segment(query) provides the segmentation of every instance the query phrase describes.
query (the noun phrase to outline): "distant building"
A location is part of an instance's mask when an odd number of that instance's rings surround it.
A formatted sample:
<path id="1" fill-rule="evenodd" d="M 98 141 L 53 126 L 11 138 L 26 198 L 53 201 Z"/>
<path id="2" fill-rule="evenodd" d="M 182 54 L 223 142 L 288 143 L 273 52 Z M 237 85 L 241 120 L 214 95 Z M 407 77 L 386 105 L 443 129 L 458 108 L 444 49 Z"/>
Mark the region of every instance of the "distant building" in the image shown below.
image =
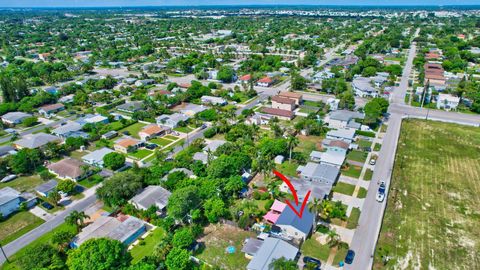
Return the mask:
<path id="1" fill-rule="evenodd" d="M 180 113 L 175 113 L 171 115 L 162 115 L 156 118 L 156 123 L 159 125 L 168 127 L 173 129 L 177 127 L 180 122 L 185 122 L 189 120 L 190 116 Z"/>
<path id="2" fill-rule="evenodd" d="M 52 104 L 43 106 L 39 108 L 38 112 L 46 117 L 49 117 L 50 115 L 63 110 L 65 109 L 65 106 L 62 104 L 58 103 L 56 104 Z"/>
<path id="3" fill-rule="evenodd" d="M 208 109 L 208 107 L 202 105 L 198 105 L 190 103 L 186 103 L 183 108 L 180 109 L 180 112 L 188 116 L 192 117 L 199 113 Z"/>
<path id="4" fill-rule="evenodd" d="M 117 106 L 117 110 L 124 112 L 133 114 L 134 113 L 138 111 L 143 110 L 145 107 L 143 103 L 144 102 L 135 101 L 134 102 L 130 102 Z"/>
<path id="5" fill-rule="evenodd" d="M 295 105 L 298 106 L 302 104 L 303 102 L 303 95 L 298 93 L 292 92 L 281 92 L 277 95 L 280 97 L 285 98 L 287 98 L 295 101 Z"/>
<path id="6" fill-rule="evenodd" d="M 87 164 L 99 167 L 103 167 L 104 164 L 103 159 L 107 154 L 114 152 L 114 151 L 108 148 L 104 147 L 102 148 L 94 151 L 82 157 L 82 160 Z"/>
<path id="7" fill-rule="evenodd" d="M 10 112 L 1 116 L 2 122 L 6 124 L 13 125 L 21 124 L 23 121 L 25 119 L 32 116 L 33 115 L 21 112 Z"/>
<path id="8" fill-rule="evenodd" d="M 136 150 L 143 145 L 143 142 L 140 141 L 129 137 L 125 137 L 116 141 L 114 145 L 114 149 L 119 152 L 124 153 L 128 153 Z"/>
<path id="9" fill-rule="evenodd" d="M 204 104 L 208 104 L 220 106 L 223 106 L 229 103 L 224 99 L 220 97 L 208 96 L 202 96 L 201 98 L 201 102 Z"/>
<path id="10" fill-rule="evenodd" d="M 272 78 L 268 77 L 265 77 L 257 81 L 257 85 L 261 87 L 271 87 L 269 86 L 273 85 L 274 81 Z"/>
<path id="11" fill-rule="evenodd" d="M 320 151 L 312 151 L 310 155 L 310 157 L 311 161 L 320 163 L 321 164 L 329 165 L 334 166 L 338 168 L 340 168 L 345 160 L 346 156 L 345 153 L 334 151 L 318 152 Z"/>
<path id="12" fill-rule="evenodd" d="M 440 93 L 438 96 L 437 101 L 437 109 L 454 110 L 456 110 L 460 102 L 460 98 L 458 97 L 453 96 L 449 94 L 444 94 Z"/>
<path id="13" fill-rule="evenodd" d="M 253 255 L 253 259 L 249 263 L 247 266 L 247 270 L 271 270 L 270 265 L 273 261 L 283 257 L 287 260 L 298 260 L 299 249 L 296 247 L 278 238 L 268 237 L 263 242 L 259 248 L 255 251 L 251 251 L 250 257 Z"/>
<path id="14" fill-rule="evenodd" d="M 62 138 L 66 138 L 70 137 L 75 134 L 82 130 L 83 127 L 84 126 L 76 122 L 69 121 L 65 123 L 54 129 L 53 129 L 51 133 Z"/>

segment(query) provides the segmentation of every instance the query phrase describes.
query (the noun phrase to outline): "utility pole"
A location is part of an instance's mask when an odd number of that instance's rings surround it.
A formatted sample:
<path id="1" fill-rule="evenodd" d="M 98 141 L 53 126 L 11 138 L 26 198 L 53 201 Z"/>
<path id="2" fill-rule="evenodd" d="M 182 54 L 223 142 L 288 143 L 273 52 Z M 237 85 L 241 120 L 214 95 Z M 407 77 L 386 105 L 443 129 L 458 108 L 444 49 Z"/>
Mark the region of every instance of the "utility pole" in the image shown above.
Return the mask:
<path id="1" fill-rule="evenodd" d="M 6 255 L 2 245 L 0 243 L 0 249 L 2 253 L 5 258 L 7 263 L 11 263 L 10 262 L 8 258 L 7 255 Z"/>

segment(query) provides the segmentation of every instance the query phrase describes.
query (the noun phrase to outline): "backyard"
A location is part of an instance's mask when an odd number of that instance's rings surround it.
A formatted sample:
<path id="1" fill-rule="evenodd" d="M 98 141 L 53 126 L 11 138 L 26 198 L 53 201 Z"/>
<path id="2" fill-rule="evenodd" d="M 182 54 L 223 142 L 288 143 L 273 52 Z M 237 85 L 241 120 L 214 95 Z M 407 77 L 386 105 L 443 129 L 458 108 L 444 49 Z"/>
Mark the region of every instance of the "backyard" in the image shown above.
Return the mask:
<path id="1" fill-rule="evenodd" d="M 429 122 L 418 120 L 403 121 L 398 148 L 386 212 L 375 256 L 374 269 L 477 269 L 480 264 L 480 231 L 477 226 L 480 222 L 479 186 L 480 164 L 478 160 L 480 153 L 480 132 L 479 128 L 436 122 Z"/>
<path id="2" fill-rule="evenodd" d="M 139 240 L 140 242 L 131 249 L 130 252 L 133 258 L 131 263 L 136 263 L 146 256 L 147 256 L 151 255 L 154 251 L 155 246 L 164 238 L 165 238 L 166 234 L 165 230 L 159 227 L 158 227 L 149 232 L 149 234 L 144 238 L 146 239 Z"/>
<path id="3" fill-rule="evenodd" d="M 128 132 L 129 136 L 131 136 L 138 139 L 141 138 L 138 136 L 138 132 L 140 132 L 146 125 L 147 124 L 140 123 L 138 122 L 118 131 L 120 133 Z"/>
<path id="4" fill-rule="evenodd" d="M 34 188 L 44 182 L 38 175 L 35 175 L 31 176 L 23 176 L 6 183 L 0 183 L 0 189 L 4 188 L 5 187 L 10 187 L 20 192 L 29 191 L 33 191 Z"/>
<path id="5" fill-rule="evenodd" d="M 244 240 L 250 237 L 256 237 L 255 233 L 244 231 L 236 227 L 228 225 L 217 224 L 211 225 L 205 228 L 204 232 L 204 236 L 197 241 L 205 243 L 205 249 L 197 257 L 201 260 L 218 267 L 221 269 L 235 270 L 240 269 L 245 269 L 249 261 L 241 251 Z M 235 252 L 232 254 L 227 253 L 226 250 L 230 246 L 235 246 Z"/>

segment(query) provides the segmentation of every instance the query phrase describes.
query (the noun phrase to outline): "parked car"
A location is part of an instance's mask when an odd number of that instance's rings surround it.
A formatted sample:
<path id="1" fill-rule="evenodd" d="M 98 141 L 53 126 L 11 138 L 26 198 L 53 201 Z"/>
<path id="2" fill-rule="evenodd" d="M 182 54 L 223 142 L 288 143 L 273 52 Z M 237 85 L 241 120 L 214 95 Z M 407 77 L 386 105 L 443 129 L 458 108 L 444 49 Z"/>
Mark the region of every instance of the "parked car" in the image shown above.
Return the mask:
<path id="1" fill-rule="evenodd" d="M 208 127 L 207 126 L 206 124 L 202 124 L 200 128 L 202 130 Z"/>
<path id="2" fill-rule="evenodd" d="M 130 134 L 130 132 L 128 131 L 123 131 L 122 133 L 127 136 L 131 135 Z"/>
<path id="3" fill-rule="evenodd" d="M 371 165 L 375 165 L 376 163 L 376 159 L 374 158 L 372 158 L 369 163 Z"/>
<path id="4" fill-rule="evenodd" d="M 151 144 L 147 144 L 145 147 L 148 149 L 152 150 L 158 147 L 158 145 L 153 143 Z"/>
<path id="5" fill-rule="evenodd" d="M 348 249 L 347 254 L 345 258 L 345 263 L 350 264 L 352 264 L 353 261 L 355 256 L 355 252 L 353 250 L 349 250 Z"/>
<path id="6" fill-rule="evenodd" d="M 54 208 L 54 206 L 47 202 L 43 202 L 41 205 L 48 210 L 50 210 Z"/>
<path id="7" fill-rule="evenodd" d="M 316 269 L 320 269 L 321 263 L 321 261 L 317 259 L 307 256 L 305 256 L 303 257 L 303 261 L 305 264 L 309 263 L 316 264 L 315 270 Z"/>
<path id="8" fill-rule="evenodd" d="M 16 176 L 18 175 L 12 174 L 7 176 L 6 176 L 0 180 L 1 183 L 5 183 L 13 180 L 18 177 Z"/>
<path id="9" fill-rule="evenodd" d="M 376 199 L 379 202 L 383 202 L 383 201 L 385 198 L 386 185 L 384 181 L 383 180 L 380 184 L 379 188 L 377 192 Z"/>

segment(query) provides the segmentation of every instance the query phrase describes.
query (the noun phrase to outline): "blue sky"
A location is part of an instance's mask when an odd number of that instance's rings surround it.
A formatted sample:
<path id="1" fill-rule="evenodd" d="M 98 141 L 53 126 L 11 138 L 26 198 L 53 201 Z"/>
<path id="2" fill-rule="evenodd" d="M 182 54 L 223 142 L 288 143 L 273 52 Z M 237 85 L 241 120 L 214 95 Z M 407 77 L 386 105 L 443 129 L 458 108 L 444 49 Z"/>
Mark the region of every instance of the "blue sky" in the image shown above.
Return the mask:
<path id="1" fill-rule="evenodd" d="M 480 0 L 424 0 L 420 1 L 416 0 L 0 0 L 0 7 L 83 7 L 106 6 L 164 6 L 181 5 L 185 6 L 200 5 L 248 5 L 257 4 L 255 5 L 271 4 L 276 5 L 291 4 L 326 5 L 387 5 L 455 5 L 480 5 Z"/>

